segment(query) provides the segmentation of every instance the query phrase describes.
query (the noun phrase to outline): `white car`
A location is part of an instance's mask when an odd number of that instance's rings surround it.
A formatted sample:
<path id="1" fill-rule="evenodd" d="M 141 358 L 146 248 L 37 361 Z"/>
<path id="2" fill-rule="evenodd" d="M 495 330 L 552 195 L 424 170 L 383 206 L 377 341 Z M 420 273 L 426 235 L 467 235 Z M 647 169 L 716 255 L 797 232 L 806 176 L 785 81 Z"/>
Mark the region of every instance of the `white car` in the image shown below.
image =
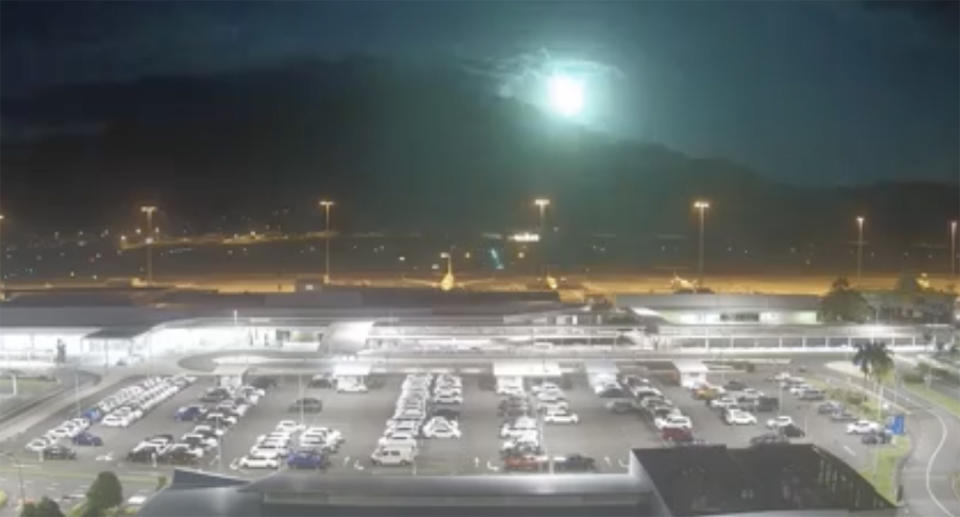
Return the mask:
<path id="1" fill-rule="evenodd" d="M 798 396 L 804 393 L 805 391 L 814 389 L 813 387 L 805 383 L 795 384 L 790 386 L 788 390 L 790 394 Z"/>
<path id="2" fill-rule="evenodd" d="M 667 428 L 692 429 L 692 422 L 689 417 L 681 415 L 670 415 L 660 418 L 656 418 L 653 423 L 658 430 L 662 430 Z"/>
<path id="3" fill-rule="evenodd" d="M 421 422 L 416 420 L 399 420 L 393 419 L 387 421 L 386 427 L 389 431 L 398 432 L 408 432 L 415 435 L 419 434 L 421 426 Z"/>
<path id="4" fill-rule="evenodd" d="M 393 418 L 396 419 L 422 419 L 426 417 L 425 411 L 418 409 L 409 409 L 405 408 L 403 409 L 399 409 L 394 413 Z"/>
<path id="5" fill-rule="evenodd" d="M 434 397 L 434 402 L 439 404 L 458 405 L 463 404 L 463 397 L 460 395 L 449 395 L 445 394 L 443 395 L 439 395 Z"/>
<path id="6" fill-rule="evenodd" d="M 34 452 L 38 452 L 43 450 L 54 443 L 54 440 L 50 440 L 43 438 L 36 438 L 27 443 L 25 447 L 26 449 Z"/>
<path id="7" fill-rule="evenodd" d="M 306 436 L 315 435 L 323 435 L 336 441 L 341 443 L 345 441 L 345 439 L 340 431 L 332 428 L 315 426 L 307 429 L 301 434 Z"/>
<path id="8" fill-rule="evenodd" d="M 273 458 L 281 458 L 287 456 L 290 451 L 285 447 L 278 444 L 261 444 L 255 445 L 249 450 L 249 455 Z"/>
<path id="9" fill-rule="evenodd" d="M 425 438 L 440 438 L 442 439 L 455 438 L 459 439 L 462 435 L 458 424 L 454 421 L 449 421 L 441 416 L 432 418 L 422 427 L 421 432 Z"/>
<path id="10" fill-rule="evenodd" d="M 550 382 L 544 382 L 540 384 L 531 387 L 531 391 L 535 394 L 537 394 L 542 391 L 561 391 L 560 387 L 554 383 Z"/>
<path id="11" fill-rule="evenodd" d="M 212 437 L 206 437 L 202 435 L 193 433 L 186 433 L 180 437 L 180 442 L 194 442 L 206 449 L 211 449 L 217 447 L 218 440 Z"/>
<path id="12" fill-rule="evenodd" d="M 293 420 L 281 420 L 274 429 L 277 431 L 291 433 L 302 431 L 306 426 L 300 424 Z"/>
<path id="13" fill-rule="evenodd" d="M 709 407 L 714 408 L 723 408 L 723 409 L 736 407 L 738 403 L 736 400 L 731 397 L 721 397 L 713 399 L 709 402 Z"/>
<path id="14" fill-rule="evenodd" d="M 239 460 L 239 468 L 265 468 L 276 469 L 280 467 L 280 462 L 278 458 L 252 454 L 250 454 L 243 457 Z"/>
<path id="15" fill-rule="evenodd" d="M 366 393 L 368 390 L 367 386 L 363 383 L 354 381 L 355 382 L 338 382 L 336 391 L 339 393 Z"/>
<path id="16" fill-rule="evenodd" d="M 538 447 L 540 444 L 539 439 L 539 435 L 536 431 L 532 431 L 527 434 L 522 435 L 506 440 L 501 443 L 500 452 L 515 449 L 520 446 L 525 446 Z"/>
<path id="17" fill-rule="evenodd" d="M 767 420 L 766 427 L 770 429 L 778 429 L 794 424 L 792 417 L 786 415 L 782 415 L 775 418 Z"/>
<path id="18" fill-rule="evenodd" d="M 204 434 L 212 433 L 218 437 L 222 437 L 226 433 L 226 429 L 218 427 L 215 427 L 205 424 L 194 426 L 193 433 Z"/>
<path id="19" fill-rule="evenodd" d="M 507 423 L 503 424 L 500 431 L 500 438 L 509 438 L 514 437 L 520 434 L 523 434 L 531 430 L 536 431 L 537 427 L 537 421 L 529 418 L 518 418 L 513 424 Z"/>
<path id="20" fill-rule="evenodd" d="M 405 466 L 410 464 L 414 461 L 416 454 L 415 448 L 410 447 L 388 446 L 379 446 L 371 455 L 371 460 L 374 465 L 379 466 Z"/>
<path id="21" fill-rule="evenodd" d="M 558 401 L 546 402 L 539 402 L 538 407 L 541 412 L 548 413 L 552 413 L 565 412 L 569 410 L 569 403 L 564 400 L 556 400 Z"/>
<path id="22" fill-rule="evenodd" d="M 557 402 L 555 401 L 565 400 L 565 396 L 562 392 L 546 391 L 542 391 L 536 395 L 537 401 L 542 402 Z"/>
<path id="23" fill-rule="evenodd" d="M 393 445 L 411 447 L 417 447 L 418 443 L 415 435 L 407 432 L 397 432 L 388 430 L 378 441 L 378 446 L 382 446 Z"/>
<path id="24" fill-rule="evenodd" d="M 557 411 L 555 412 L 547 412 L 543 417 L 543 421 L 547 423 L 570 424 L 575 424 L 579 423 L 579 419 L 578 414 L 567 411 Z"/>
<path id="25" fill-rule="evenodd" d="M 858 420 L 858 421 L 847 424 L 846 434 L 867 434 L 879 432 L 882 430 L 882 426 L 876 422 L 865 420 Z"/>
<path id="26" fill-rule="evenodd" d="M 757 420 L 755 416 L 749 412 L 738 409 L 729 409 L 725 415 L 725 419 L 728 424 L 735 425 L 753 425 L 757 423 Z"/>
<path id="27" fill-rule="evenodd" d="M 126 417 L 114 414 L 110 414 L 103 418 L 103 419 L 100 423 L 105 426 L 110 427 L 126 427 L 130 425 L 132 419 L 130 417 Z"/>

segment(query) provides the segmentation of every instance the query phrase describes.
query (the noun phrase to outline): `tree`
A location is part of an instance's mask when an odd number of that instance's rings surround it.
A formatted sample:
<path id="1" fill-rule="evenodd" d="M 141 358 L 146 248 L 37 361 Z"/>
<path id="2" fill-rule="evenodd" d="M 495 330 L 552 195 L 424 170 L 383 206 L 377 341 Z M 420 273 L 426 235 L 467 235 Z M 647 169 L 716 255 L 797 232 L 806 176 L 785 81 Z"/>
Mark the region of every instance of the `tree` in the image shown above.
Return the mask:
<path id="1" fill-rule="evenodd" d="M 857 345 L 857 351 L 852 360 L 853 363 L 858 366 L 867 381 L 872 380 L 877 383 L 878 391 L 878 413 L 882 419 L 882 405 L 883 381 L 893 370 L 895 366 L 890 352 L 885 343 L 881 342 L 870 342 Z"/>
<path id="2" fill-rule="evenodd" d="M 108 471 L 104 471 L 99 474 L 87 492 L 87 499 L 88 507 L 101 511 L 105 509 L 117 506 L 122 503 L 123 499 L 121 485 L 116 475 L 112 472 Z"/>
<path id="3" fill-rule="evenodd" d="M 64 515 L 60 509 L 59 505 L 54 501 L 45 496 L 38 502 L 28 502 L 23 505 L 20 515 L 20 517 L 64 517 Z"/>
<path id="4" fill-rule="evenodd" d="M 840 276 L 832 283 L 830 291 L 822 298 L 820 306 L 820 319 L 826 322 L 849 322 L 862 323 L 868 320 L 872 314 L 872 310 L 860 292 L 852 288 L 846 278 Z"/>

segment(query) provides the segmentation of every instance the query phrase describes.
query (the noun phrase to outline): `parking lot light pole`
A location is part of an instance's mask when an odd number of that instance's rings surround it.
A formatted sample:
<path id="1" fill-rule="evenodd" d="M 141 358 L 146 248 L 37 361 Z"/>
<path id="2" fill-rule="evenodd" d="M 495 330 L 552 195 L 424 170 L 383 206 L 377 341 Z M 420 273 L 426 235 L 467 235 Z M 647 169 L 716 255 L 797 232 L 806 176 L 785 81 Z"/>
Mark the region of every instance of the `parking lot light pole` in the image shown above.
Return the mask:
<path id="1" fill-rule="evenodd" d="M 956 275 L 957 256 L 956 252 L 957 220 L 950 221 L 950 269 L 951 275 Z M 2 279 L 0 279 L 0 284 L 2 284 Z M 2 216 L 0 216 L 0 220 L 2 220 Z"/>
<path id="2" fill-rule="evenodd" d="M 153 283 L 152 260 L 152 246 L 153 242 L 152 215 L 156 210 L 156 206 L 146 205 L 140 207 L 141 211 L 146 214 L 147 222 L 147 228 L 145 233 L 146 237 L 146 252 L 147 274 L 147 285 L 151 287 Z"/>
<path id="3" fill-rule="evenodd" d="M 330 242 L 331 220 L 331 209 L 335 202 L 328 200 L 320 200 L 319 205 L 324 208 L 325 218 L 325 266 L 323 280 L 323 284 L 329 284 L 330 280 Z"/>
<path id="4" fill-rule="evenodd" d="M 698 263 L 699 285 L 703 287 L 704 265 L 704 254 L 705 210 L 709 208 L 710 206 L 709 202 L 704 200 L 696 200 L 693 205 L 699 212 L 699 246 Z"/>
<path id="5" fill-rule="evenodd" d="M 857 216 L 856 219 L 858 227 L 857 252 L 857 268 L 856 272 L 857 278 L 857 282 L 860 283 L 862 274 L 862 260 L 863 238 L 863 229 L 865 218 L 862 216 Z"/>

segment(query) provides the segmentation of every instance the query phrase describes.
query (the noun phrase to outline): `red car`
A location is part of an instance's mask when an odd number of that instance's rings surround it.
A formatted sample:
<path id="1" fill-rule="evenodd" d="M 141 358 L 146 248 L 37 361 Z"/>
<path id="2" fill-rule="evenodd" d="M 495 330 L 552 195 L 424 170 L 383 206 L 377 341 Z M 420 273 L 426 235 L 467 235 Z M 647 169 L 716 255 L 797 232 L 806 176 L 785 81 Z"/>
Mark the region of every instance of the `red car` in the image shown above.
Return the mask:
<path id="1" fill-rule="evenodd" d="M 522 455 L 513 455 L 507 456 L 504 460 L 504 469 L 510 471 L 539 471 L 545 466 L 548 460 L 545 456 L 540 456 L 528 454 Z"/>
<path id="2" fill-rule="evenodd" d="M 660 432 L 663 440 L 684 443 L 692 442 L 694 438 L 691 430 L 677 427 L 666 427 Z"/>

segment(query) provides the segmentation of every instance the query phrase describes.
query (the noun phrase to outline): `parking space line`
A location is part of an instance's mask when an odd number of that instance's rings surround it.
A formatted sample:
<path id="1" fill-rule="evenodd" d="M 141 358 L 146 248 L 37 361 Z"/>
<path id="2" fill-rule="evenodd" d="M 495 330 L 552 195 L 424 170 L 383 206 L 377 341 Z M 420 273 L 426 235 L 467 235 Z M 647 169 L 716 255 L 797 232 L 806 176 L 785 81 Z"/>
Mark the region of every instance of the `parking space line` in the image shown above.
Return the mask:
<path id="1" fill-rule="evenodd" d="M 843 445 L 844 450 L 852 456 L 856 457 L 856 454 L 853 449 L 846 445 Z"/>

